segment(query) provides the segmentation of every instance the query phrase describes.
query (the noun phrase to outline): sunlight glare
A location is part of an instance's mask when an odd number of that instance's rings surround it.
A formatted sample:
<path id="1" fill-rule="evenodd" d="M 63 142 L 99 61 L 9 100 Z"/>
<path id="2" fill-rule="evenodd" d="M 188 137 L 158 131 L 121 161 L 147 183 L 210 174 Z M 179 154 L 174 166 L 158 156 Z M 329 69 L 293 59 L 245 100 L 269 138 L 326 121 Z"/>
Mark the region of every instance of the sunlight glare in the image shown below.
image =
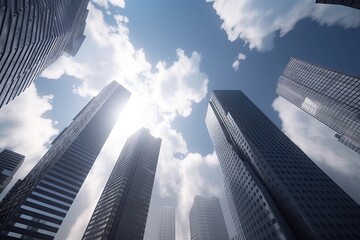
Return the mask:
<path id="1" fill-rule="evenodd" d="M 146 97 L 138 95 L 133 94 L 130 98 L 119 118 L 117 124 L 120 125 L 119 128 L 122 136 L 128 137 L 136 131 L 142 127 L 146 127 L 149 128 L 151 124 L 151 115 L 148 102 Z"/>

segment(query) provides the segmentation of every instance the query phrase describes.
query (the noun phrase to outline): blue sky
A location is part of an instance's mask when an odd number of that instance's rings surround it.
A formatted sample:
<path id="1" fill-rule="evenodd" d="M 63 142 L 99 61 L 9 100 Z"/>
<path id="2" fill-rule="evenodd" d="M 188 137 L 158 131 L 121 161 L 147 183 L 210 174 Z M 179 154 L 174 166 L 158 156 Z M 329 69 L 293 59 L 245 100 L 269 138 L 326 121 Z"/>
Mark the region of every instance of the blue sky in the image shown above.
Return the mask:
<path id="1" fill-rule="evenodd" d="M 212 89 L 240 89 L 326 172 L 356 200 L 360 203 L 360 196 L 358 192 L 360 164 L 358 156 L 336 141 L 333 132 L 277 96 L 275 90 L 277 81 L 289 58 L 293 56 L 356 76 L 360 76 L 360 11 L 340 6 L 315 5 L 312 0 L 284 1 L 217 0 L 213 1 L 197 0 L 145 1 L 97 0 L 90 3 L 86 31 L 87 38 L 75 58 L 62 58 L 45 70 L 35 84 L 14 101 L 0 110 L 0 147 L 9 147 L 27 156 L 26 161 L 15 178 L 24 176 L 40 158 L 49 146 L 49 142 L 66 126 L 91 97 L 110 81 L 115 79 L 133 92 L 133 96 L 90 173 L 59 232 L 57 239 L 78 239 L 83 233 L 109 174 L 127 136 L 141 126 L 149 127 L 154 135 L 163 139 L 145 238 L 154 240 L 160 206 L 170 204 L 176 207 L 177 239 L 189 239 L 188 214 L 195 194 L 215 195 L 220 197 L 231 237 L 234 233 L 223 190 L 221 173 L 204 122 L 208 102 Z"/>

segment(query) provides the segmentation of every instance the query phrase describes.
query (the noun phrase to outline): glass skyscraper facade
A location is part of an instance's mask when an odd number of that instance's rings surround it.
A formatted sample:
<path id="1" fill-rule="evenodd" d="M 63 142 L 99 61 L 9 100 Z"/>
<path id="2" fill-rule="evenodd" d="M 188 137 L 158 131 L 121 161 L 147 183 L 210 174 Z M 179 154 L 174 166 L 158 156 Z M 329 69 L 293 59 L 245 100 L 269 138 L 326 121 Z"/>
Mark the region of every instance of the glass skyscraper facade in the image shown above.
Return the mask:
<path id="1" fill-rule="evenodd" d="M 23 162 L 25 157 L 22 155 L 7 149 L 4 149 L 4 150 L 0 152 L 0 193 L 1 193 L 11 180 L 13 176 L 19 168 Z"/>
<path id="2" fill-rule="evenodd" d="M 158 240 L 175 240 L 175 211 L 174 207 L 170 206 L 162 206 L 160 210 L 160 219 L 159 223 Z"/>
<path id="3" fill-rule="evenodd" d="M 206 119 L 206 124 L 223 172 L 225 191 L 237 232 L 237 239 L 360 239 L 360 206 L 353 200 L 338 186 L 279 129 L 239 90 L 230 90 L 228 91 L 214 91 L 209 104 Z"/>
<path id="4" fill-rule="evenodd" d="M 229 240 L 228 232 L 226 226 L 219 199 L 213 196 L 210 197 L 206 196 L 195 196 L 193 204 L 189 213 L 190 230 L 190 234 L 191 240 Z"/>
<path id="5" fill-rule="evenodd" d="M 40 75 L 43 70 L 55 61 L 62 55 L 70 56 L 75 56 L 85 38 L 84 33 L 88 11 L 87 7 L 89 0 L 58 0 L 54 1 L 44 0 L 0 0 L 0 108 L 12 100 L 22 92 Z"/>
<path id="6" fill-rule="evenodd" d="M 148 129 L 142 128 L 127 139 L 113 170 L 109 178 L 83 236 L 83 240 L 116 240 L 120 239 L 143 240 L 147 217 L 157 165 L 161 143 L 161 139 L 153 137 L 150 133 Z"/>
<path id="7" fill-rule="evenodd" d="M 51 147 L 34 168 L 29 173 L 24 179 L 17 184 L 16 189 L 6 196 L 0 204 L 0 239 L 53 239 L 94 162 L 97 157 L 117 120 L 120 112 L 130 96 L 129 92 L 115 81 L 109 84 L 81 110 L 70 125 L 61 132 L 53 142 Z"/>
<path id="8" fill-rule="evenodd" d="M 358 9 L 360 9 L 360 0 L 316 0 L 316 3 L 330 4 L 334 4 L 346 6 Z"/>
<path id="9" fill-rule="evenodd" d="M 341 73 L 312 64 L 306 62 L 295 58 L 291 58 L 278 82 L 277 93 L 284 98 L 337 132 L 336 136 L 339 141 L 358 153 L 360 153 L 360 78 Z"/>

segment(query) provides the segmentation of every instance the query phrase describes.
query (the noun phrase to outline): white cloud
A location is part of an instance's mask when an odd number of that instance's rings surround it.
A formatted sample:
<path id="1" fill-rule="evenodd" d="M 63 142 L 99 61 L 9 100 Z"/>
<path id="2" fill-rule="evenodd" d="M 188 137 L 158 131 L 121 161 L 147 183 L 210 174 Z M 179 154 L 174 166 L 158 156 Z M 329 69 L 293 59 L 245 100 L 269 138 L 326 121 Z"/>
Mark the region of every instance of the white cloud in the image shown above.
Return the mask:
<path id="1" fill-rule="evenodd" d="M 96 95 L 99 90 L 110 81 L 115 79 L 123 84 L 126 82 L 136 81 L 139 74 L 150 71 L 151 65 L 146 61 L 144 51 L 141 49 L 136 50 L 129 40 L 129 31 L 125 24 L 129 21 L 126 17 L 119 15 L 114 15 L 114 20 L 116 20 L 117 26 L 109 26 L 105 21 L 103 12 L 96 8 L 90 3 L 88 7 L 89 11 L 85 33 L 87 37 L 75 58 L 68 58 L 62 57 L 56 62 L 42 73 L 42 77 L 55 78 L 59 78 L 65 74 L 81 79 L 81 85 L 73 90 L 74 92 L 82 96 L 92 95 Z"/>
<path id="2" fill-rule="evenodd" d="M 186 157 L 179 165 L 179 176 L 180 180 L 178 183 L 178 192 L 173 194 L 178 194 L 177 213 L 177 227 L 179 228 L 177 231 L 177 239 L 187 239 L 190 231 L 189 228 L 189 212 L 193 202 L 194 197 L 197 195 L 213 196 L 217 196 L 221 195 L 222 183 L 216 179 L 222 179 L 222 178 L 218 164 L 213 165 L 213 159 L 217 160 L 215 153 L 203 157 L 199 154 L 195 153 L 189 153 Z M 161 177 L 168 177 L 166 176 L 160 176 Z"/>
<path id="3" fill-rule="evenodd" d="M 177 239 L 188 239 L 189 233 L 189 229 L 188 214 L 195 195 L 215 195 L 224 198 L 223 193 L 222 178 L 216 155 L 213 153 L 206 156 L 202 156 L 197 153 L 188 153 L 186 143 L 181 134 L 173 129 L 169 122 L 154 122 L 150 123 L 147 121 L 147 127 L 151 128 L 153 136 L 161 136 L 162 140 L 162 144 L 158 163 L 153 192 L 165 198 L 175 198 L 177 202 L 176 211 L 176 229 Z M 133 131 L 128 129 L 128 125 L 124 123 L 132 106 L 131 101 L 122 114 L 88 176 L 55 239 L 80 239 L 85 229 L 92 214 L 99 197 L 109 175 L 126 139 L 128 131 L 131 135 Z M 175 157 L 173 153 L 180 153 L 185 156 L 182 160 Z"/>
<path id="4" fill-rule="evenodd" d="M 188 57 L 180 47 L 176 52 L 177 56 L 177 60 L 169 65 L 165 62 L 160 61 L 156 64 L 155 71 L 152 71 L 152 66 L 146 59 L 145 53 L 143 49 L 135 49 L 129 39 L 129 30 L 126 25 L 128 18 L 120 15 L 115 15 L 116 26 L 109 25 L 105 22 L 103 12 L 97 9 L 90 3 L 86 31 L 87 39 L 78 55 L 75 59 L 62 58 L 43 72 L 42 77 L 55 78 L 59 78 L 61 75 L 66 74 L 81 79 L 81 85 L 73 90 L 77 93 L 83 96 L 90 95 L 94 95 L 108 82 L 115 79 L 126 87 L 135 94 L 146 95 L 153 100 L 152 103 L 158 108 L 157 111 L 171 121 L 177 115 L 185 117 L 191 113 L 191 104 L 200 102 L 206 96 L 208 80 L 206 75 L 200 71 L 201 55 L 195 51 Z"/>
<path id="5" fill-rule="evenodd" d="M 282 122 L 282 131 L 295 143 L 319 166 L 346 191 L 351 196 L 360 203 L 360 195 L 358 191 L 358 187 L 360 184 L 360 178 L 359 174 L 360 170 L 360 166 L 359 155 L 354 152 L 338 141 L 334 136 L 335 132 L 317 120 L 279 96 L 274 101 L 272 105 L 275 111 L 279 112 L 279 116 Z"/>
<path id="6" fill-rule="evenodd" d="M 55 238 L 60 240 L 67 239 L 71 240 L 74 239 L 81 239 L 87 225 L 108 178 L 118 157 L 126 138 L 123 133 L 127 128 L 119 121 L 118 121 L 105 144 L 80 190 L 65 219 Z M 122 119 L 125 114 L 123 113 L 121 117 Z"/>
<path id="7" fill-rule="evenodd" d="M 86 78 L 88 75 L 92 74 L 92 70 L 85 65 L 74 60 L 72 57 L 68 58 L 64 56 L 61 56 L 58 60 L 47 68 L 41 73 L 41 77 L 47 78 L 50 79 L 59 79 L 62 75 L 67 74 L 67 75 L 76 77 L 80 79 Z"/>
<path id="8" fill-rule="evenodd" d="M 224 198 L 222 190 L 223 186 L 221 173 L 215 153 L 204 156 L 197 153 L 187 153 L 183 160 L 176 159 L 173 155 L 174 150 L 172 145 L 164 139 L 156 175 L 156 183 L 162 197 L 176 196 L 177 201 L 176 212 L 176 239 L 188 239 L 189 233 L 189 212 L 193 202 L 193 200 L 196 195 L 217 196 Z"/>
<path id="9" fill-rule="evenodd" d="M 176 115 L 187 117 L 191 112 L 191 108 L 192 102 L 198 103 L 206 96 L 208 80 L 206 75 L 199 70 L 201 59 L 200 53 L 194 52 L 192 54 L 190 58 L 186 56 L 183 50 L 177 48 L 177 54 L 178 60 L 169 67 L 167 68 L 165 62 L 159 62 L 156 66 L 157 72 L 151 75 L 149 85 L 154 85 L 154 94 L 157 98 L 157 102 L 161 114 L 168 114 L 172 119 Z"/>
<path id="10" fill-rule="evenodd" d="M 165 198 L 175 198 L 177 202 L 176 222 L 177 226 L 177 239 L 187 239 L 189 232 L 188 213 L 190 209 L 194 196 L 201 194 L 218 196 L 224 198 L 222 190 L 222 177 L 215 153 L 204 156 L 197 153 L 189 153 L 187 149 L 186 143 L 181 133 L 173 129 L 169 121 L 159 121 L 155 118 L 151 118 L 146 119 L 142 117 L 142 122 L 138 122 L 136 126 L 130 126 L 126 123 L 131 112 L 134 106 L 134 102 L 129 102 L 116 125 L 89 175 L 70 210 L 68 215 L 57 235 L 57 239 L 77 239 L 81 237 L 91 216 L 98 199 L 104 186 L 112 168 L 120 152 L 128 134 L 132 134 L 136 130 L 138 126 L 145 126 L 151 129 L 154 136 L 161 136 L 162 142 L 153 191 L 158 195 Z M 175 157 L 175 153 L 179 153 L 185 157 L 181 160 Z M 143 116 L 144 113 L 139 113 L 130 119 L 136 119 L 138 116 Z"/>
<path id="11" fill-rule="evenodd" d="M 260 1 L 242 0 L 244 1 L 232 0 L 206 0 L 213 3 L 213 7 L 223 22 L 222 27 L 226 32 L 230 41 L 234 41 L 240 39 L 249 44 L 250 49 L 256 48 L 259 51 L 267 51 L 273 48 L 275 35 L 279 34 L 283 36 L 294 28 L 295 24 L 301 20 L 307 18 L 314 20 L 320 24 L 330 26 L 335 25 L 339 25 L 345 28 L 352 28 L 360 26 L 360 17 L 358 10 L 347 7 L 324 4 L 316 4 L 314 0 L 298 0 L 290 1 L 284 0 Z"/>
<path id="12" fill-rule="evenodd" d="M 15 178 L 24 177 L 29 170 L 38 162 L 47 149 L 47 145 L 52 137 L 58 133 L 58 131 L 54 126 L 55 122 L 50 119 L 43 116 L 44 114 L 52 109 L 51 101 L 54 96 L 39 96 L 33 83 L 27 90 L 8 104 L 0 109 L 0 148 L 8 148 L 21 154 L 25 155 L 25 160 L 15 177 Z"/>
<path id="13" fill-rule="evenodd" d="M 89 3 L 89 15 L 85 32 L 87 38 L 75 59 L 64 58 L 46 70 L 43 76 L 50 78 L 58 78 L 65 74 L 78 78 L 80 85 L 73 90 L 81 96 L 94 95 L 108 82 L 115 79 L 131 91 L 132 95 L 111 135 L 108 140 L 69 212 L 56 237 L 58 239 L 77 239 L 81 237 L 88 222 L 105 182 L 127 136 L 142 126 L 149 128 L 154 135 L 162 138 L 162 144 L 156 176 L 154 190 L 159 196 L 175 198 L 177 203 L 177 233 L 178 239 L 187 239 L 189 234 L 188 215 L 194 196 L 198 194 L 222 195 L 222 178 L 215 154 L 204 156 L 197 153 L 189 153 L 186 142 L 181 133 L 172 128 L 172 121 L 177 117 L 188 117 L 191 113 L 193 104 L 199 103 L 205 98 L 207 91 L 208 77 L 200 70 L 201 54 L 195 51 L 189 54 L 180 48 L 176 50 L 176 60 L 172 62 L 160 61 L 154 65 L 148 62 L 143 49 L 136 49 L 129 39 L 128 19 L 124 16 L 119 15 L 113 16 L 117 25 L 108 25 L 104 19 L 104 13 Z"/>
<path id="14" fill-rule="evenodd" d="M 232 66 L 235 71 L 237 71 L 240 63 L 240 61 L 242 61 L 246 59 L 246 55 L 242 54 L 244 53 L 239 53 L 237 57 L 236 57 L 234 62 L 233 62 Z"/>
<path id="15" fill-rule="evenodd" d="M 195 51 L 189 54 L 180 48 L 176 50 L 177 58 L 172 62 L 161 61 L 156 64 L 151 64 L 146 58 L 144 49 L 136 49 L 129 39 L 128 19 L 124 16 L 120 15 L 113 16 L 116 24 L 110 25 L 106 23 L 103 12 L 96 8 L 93 4 L 89 4 L 89 14 L 85 33 L 87 38 L 75 59 L 64 59 L 52 69 L 50 68 L 42 75 L 55 78 L 65 74 L 73 76 L 79 79 L 80 86 L 75 88 L 74 92 L 82 96 L 95 95 L 105 84 L 114 79 L 129 89 L 133 94 L 118 122 L 83 186 L 57 235 L 57 239 L 77 239 L 81 237 L 95 206 L 106 180 L 127 136 L 142 126 L 150 128 L 153 135 L 163 138 L 157 171 L 154 191 L 163 197 L 175 197 L 177 204 L 177 239 L 188 239 L 189 234 L 188 223 L 188 214 L 194 196 L 198 194 L 221 195 L 222 179 L 216 158 L 214 154 L 203 156 L 197 153 L 189 153 L 186 142 L 182 134 L 172 127 L 173 120 L 177 117 L 186 117 L 191 113 L 193 104 L 198 103 L 204 99 L 207 93 L 208 78 L 200 69 L 201 55 Z M 280 5 L 269 5 L 259 10 L 251 8 L 253 3 L 227 1 L 228 5 L 224 6 L 222 0 L 215 0 L 214 6 L 220 16 L 225 12 L 229 13 L 224 21 L 224 29 L 229 33 L 229 39 L 233 41 L 239 37 L 249 42 L 251 48 L 257 48 L 261 50 L 268 50 L 271 46 L 275 32 L 280 31 L 282 35 L 290 31 L 296 22 L 303 18 L 308 17 L 315 19 L 322 24 L 341 24 L 348 27 L 353 26 L 348 22 L 344 20 L 348 17 L 341 14 L 333 17 L 325 17 L 326 21 L 321 21 L 325 14 L 319 10 L 313 11 L 312 15 L 307 15 L 309 2 L 302 3 L 298 1 L 295 5 L 299 7 L 294 10 L 293 2 L 284 2 Z M 239 53 L 236 60 L 240 61 L 246 58 Z M 106 8 L 108 3 L 104 1 L 99 4 Z M 292 10 L 288 13 L 280 14 L 286 10 Z M 243 11 L 250 15 L 244 17 Z M 327 7 L 326 14 L 330 11 Z"/>
<path id="16" fill-rule="evenodd" d="M 110 5 L 108 4 L 110 4 L 117 7 L 124 8 L 125 8 L 125 0 L 93 0 L 91 1 L 106 9 L 109 9 Z"/>

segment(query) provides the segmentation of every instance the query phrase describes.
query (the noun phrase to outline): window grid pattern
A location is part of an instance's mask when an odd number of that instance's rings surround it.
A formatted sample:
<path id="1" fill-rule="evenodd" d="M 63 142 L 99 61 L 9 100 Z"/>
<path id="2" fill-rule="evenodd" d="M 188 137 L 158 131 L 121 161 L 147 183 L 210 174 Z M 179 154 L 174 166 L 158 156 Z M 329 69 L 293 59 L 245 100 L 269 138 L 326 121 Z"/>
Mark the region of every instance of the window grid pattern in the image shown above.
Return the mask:
<path id="1" fill-rule="evenodd" d="M 84 240 L 99 238 L 100 239 L 143 239 L 147 217 L 155 175 L 159 152 L 161 143 L 161 139 L 151 136 L 148 129 L 141 129 L 129 138 L 126 142 L 123 148 L 100 198 L 83 236 Z"/>
<path id="2" fill-rule="evenodd" d="M 158 236 L 157 240 L 175 240 L 175 211 L 174 207 L 170 206 L 162 206 L 160 210 L 160 218 Z"/>
<path id="3" fill-rule="evenodd" d="M 225 191 L 234 223 L 239 239 L 291 239 L 292 233 L 285 234 L 288 228 L 277 208 L 270 197 L 268 192 L 257 177 L 248 161 L 243 161 L 247 158 L 243 153 L 238 151 L 232 138 L 228 133 L 227 127 L 220 122 L 216 112 L 226 113 L 219 104 L 210 104 L 207 111 L 206 122 L 223 174 L 224 180 Z M 216 103 L 216 99 L 212 98 Z"/>
<path id="4" fill-rule="evenodd" d="M 53 143 L 53 145 L 39 162 L 16 188 L 12 193 L 7 195 L 0 204 L 0 238 L 3 239 L 20 234 L 22 238 L 30 238 L 53 239 L 66 214 L 77 194 L 82 184 L 112 129 L 123 106 L 129 97 L 130 93 L 116 82 L 112 82 L 100 92 L 98 96 L 88 103 L 64 132 Z M 114 112 L 114 108 L 119 110 Z"/>
<path id="5" fill-rule="evenodd" d="M 0 0 L 0 80 L 0 108 L 12 100 L 22 92 L 39 76 L 42 71 L 56 60 L 63 54 L 75 56 L 85 38 L 84 32 L 88 11 L 86 8 L 89 0 L 79 0 L 75 1 L 69 0 L 50 1 L 44 0 Z"/>
<path id="6" fill-rule="evenodd" d="M 228 240 L 229 238 L 225 222 L 221 208 L 219 199 L 217 197 L 195 196 L 193 204 L 189 213 L 190 230 L 191 240 Z"/>
<path id="7" fill-rule="evenodd" d="M 360 9 L 360 0 L 316 0 L 316 3 L 331 4 L 343 5 L 346 6 L 358 9 Z"/>
<path id="8" fill-rule="evenodd" d="M 338 133 L 336 136 L 338 140 L 356 152 L 360 153 L 360 78 L 351 76 L 311 64 L 295 58 L 291 58 L 282 75 L 279 80 L 277 88 L 277 93 L 284 98 L 320 121 Z"/>
<path id="9" fill-rule="evenodd" d="M 4 149 L 0 154 L 0 193 L 1 193 L 11 180 L 13 176 L 19 168 L 23 162 L 25 157 L 22 155 L 7 149 Z"/>
<path id="10" fill-rule="evenodd" d="M 295 237 L 303 237 L 323 239 L 358 239 L 360 235 L 360 207 L 339 187 L 323 172 L 294 144 L 240 91 L 214 91 L 210 105 L 214 104 L 219 115 L 215 116 L 213 109 L 209 107 L 207 119 L 208 128 L 223 171 L 226 185 L 226 178 L 232 178 L 247 177 L 243 172 L 231 175 L 231 168 L 245 168 L 236 162 L 229 169 L 221 161 L 229 161 L 229 155 L 237 155 L 238 161 L 246 165 L 250 175 L 254 180 L 254 184 L 260 187 L 259 191 L 265 189 L 261 195 L 266 201 L 280 227 L 285 226 L 282 232 L 286 233 L 287 229 L 283 222 L 287 223 Z M 248 237 L 246 225 L 252 221 L 241 221 L 241 217 L 248 212 L 243 210 L 238 212 L 241 224 L 246 237 Z M 253 183 L 241 182 L 237 188 L 244 188 L 248 183 L 251 187 Z M 229 134 L 232 141 L 224 141 L 224 134 Z M 210 123 L 218 125 L 216 134 Z M 217 145 L 230 145 L 223 150 Z M 252 195 L 252 192 L 238 192 L 242 194 Z M 222 123 L 227 128 L 220 128 Z M 230 149 L 239 150 L 231 153 Z M 254 229 L 258 230 L 258 226 L 254 225 Z M 279 239 L 279 235 L 272 238 Z M 228 187 L 234 183 L 228 183 Z M 280 210 L 280 216 L 276 210 Z M 222 138 L 218 132 L 222 133 Z M 254 198 L 252 202 L 258 200 Z"/>

